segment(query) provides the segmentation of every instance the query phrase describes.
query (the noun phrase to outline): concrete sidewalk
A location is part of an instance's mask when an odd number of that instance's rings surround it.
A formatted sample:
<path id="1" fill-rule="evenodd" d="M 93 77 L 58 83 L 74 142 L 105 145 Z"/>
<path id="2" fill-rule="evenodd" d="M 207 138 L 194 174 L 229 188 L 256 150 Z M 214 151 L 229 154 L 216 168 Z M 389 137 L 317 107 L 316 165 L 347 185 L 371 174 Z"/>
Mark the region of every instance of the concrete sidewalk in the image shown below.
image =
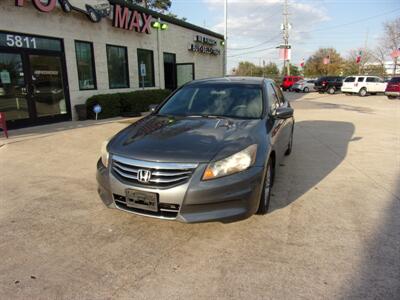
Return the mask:
<path id="1" fill-rule="evenodd" d="M 2 259 L 0 265 L 0 298 L 7 299 L 293 299 L 400 299 L 400 102 L 388 101 L 383 96 L 359 97 L 336 95 L 328 97 L 314 94 L 291 95 L 297 121 L 293 152 L 278 169 L 269 214 L 230 224 L 210 223 L 189 225 L 146 218 L 108 209 L 103 206 L 96 192 L 95 168 L 102 141 L 127 126 L 126 120 L 120 120 L 35 135 L 4 146 L 0 148 L 0 251 Z"/>

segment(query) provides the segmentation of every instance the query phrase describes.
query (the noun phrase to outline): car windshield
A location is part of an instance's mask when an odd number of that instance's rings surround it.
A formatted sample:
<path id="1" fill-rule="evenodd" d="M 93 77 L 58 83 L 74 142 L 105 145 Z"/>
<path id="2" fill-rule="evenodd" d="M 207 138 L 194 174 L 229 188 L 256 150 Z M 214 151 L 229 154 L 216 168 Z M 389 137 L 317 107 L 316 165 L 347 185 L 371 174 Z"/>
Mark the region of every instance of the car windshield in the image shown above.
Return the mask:
<path id="1" fill-rule="evenodd" d="M 388 82 L 393 83 L 400 83 L 400 77 L 395 77 L 393 78 Z"/>
<path id="2" fill-rule="evenodd" d="M 164 104 L 158 112 L 159 115 L 178 116 L 195 116 L 210 117 L 208 116 L 253 119 L 260 118 L 263 111 L 263 104 L 262 91 L 261 87 L 256 85 L 237 84 L 217 84 L 213 84 L 191 85 L 183 87 Z"/>

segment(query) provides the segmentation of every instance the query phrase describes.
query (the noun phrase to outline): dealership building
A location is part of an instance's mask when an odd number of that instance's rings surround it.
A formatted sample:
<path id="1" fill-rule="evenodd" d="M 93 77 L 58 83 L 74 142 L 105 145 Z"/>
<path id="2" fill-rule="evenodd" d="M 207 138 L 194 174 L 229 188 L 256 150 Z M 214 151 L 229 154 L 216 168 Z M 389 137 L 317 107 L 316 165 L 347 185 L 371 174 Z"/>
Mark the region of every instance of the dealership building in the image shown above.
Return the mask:
<path id="1" fill-rule="evenodd" d="M 0 112 L 5 112 L 9 129 L 76 119 L 75 105 L 84 103 L 91 95 L 124 92 L 145 89 L 174 89 L 193 79 L 222 76 L 224 67 L 224 51 L 222 35 L 175 18 L 152 11 L 138 5 L 125 4 L 125 1 L 111 0 L 2 0 L 0 6 Z"/>

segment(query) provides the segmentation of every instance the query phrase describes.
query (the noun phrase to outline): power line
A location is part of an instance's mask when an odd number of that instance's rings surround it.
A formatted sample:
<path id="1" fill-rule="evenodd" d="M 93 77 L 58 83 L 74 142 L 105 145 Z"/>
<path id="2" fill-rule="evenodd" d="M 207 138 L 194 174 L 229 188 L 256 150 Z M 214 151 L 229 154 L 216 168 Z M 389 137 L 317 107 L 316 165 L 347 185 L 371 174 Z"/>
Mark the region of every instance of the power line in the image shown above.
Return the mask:
<path id="1" fill-rule="evenodd" d="M 272 38 L 261 43 L 256 45 L 243 48 L 230 48 L 228 49 L 232 51 L 243 50 L 247 50 L 259 47 L 260 46 L 264 45 L 273 41 L 280 36 L 280 33 L 279 33 Z"/>
<path id="2" fill-rule="evenodd" d="M 256 50 L 251 51 L 243 53 L 230 56 L 228 57 L 231 58 L 236 57 L 252 53 L 264 51 L 274 49 L 276 49 L 276 46 L 272 46 L 272 47 Z"/>

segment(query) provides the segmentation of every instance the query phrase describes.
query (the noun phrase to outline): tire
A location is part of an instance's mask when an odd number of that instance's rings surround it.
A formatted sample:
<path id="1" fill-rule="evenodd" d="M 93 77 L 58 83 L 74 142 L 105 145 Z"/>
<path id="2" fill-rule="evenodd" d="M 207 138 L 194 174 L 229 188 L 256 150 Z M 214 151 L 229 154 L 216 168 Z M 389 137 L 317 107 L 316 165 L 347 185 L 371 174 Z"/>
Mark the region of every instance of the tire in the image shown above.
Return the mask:
<path id="1" fill-rule="evenodd" d="M 89 19 L 93 22 L 96 23 L 98 23 L 100 20 L 101 19 L 97 13 L 93 8 L 89 7 L 87 11 Z"/>
<path id="2" fill-rule="evenodd" d="M 65 0 L 61 2 L 62 10 L 67 13 L 71 12 L 72 11 L 72 7 L 70 3 L 69 4 L 68 0 Z"/>
<path id="3" fill-rule="evenodd" d="M 309 88 L 307 87 L 306 86 L 303 90 L 304 93 L 308 93 L 309 92 Z"/>
<path id="4" fill-rule="evenodd" d="M 387 96 L 389 100 L 390 99 L 391 100 L 396 99 L 396 96 Z"/>
<path id="5" fill-rule="evenodd" d="M 285 152 L 285 156 L 289 156 L 292 152 L 293 144 L 293 134 L 294 130 L 292 128 L 291 136 L 289 141 L 287 150 Z"/>
<path id="6" fill-rule="evenodd" d="M 328 90 L 328 93 L 332 95 L 333 94 L 335 94 L 335 88 L 334 87 L 330 87 Z"/>
<path id="7" fill-rule="evenodd" d="M 371 93 L 371 95 L 377 95 L 377 93 Z"/>
<path id="8" fill-rule="evenodd" d="M 367 91 L 366 88 L 361 88 L 359 92 L 359 96 L 361 97 L 365 97 L 367 95 Z"/>
<path id="9" fill-rule="evenodd" d="M 259 203 L 259 207 L 257 213 L 257 214 L 264 215 L 268 212 L 269 207 L 270 203 L 271 191 L 273 184 L 274 172 L 272 160 L 273 159 L 269 158 L 267 165 L 266 175 L 265 176 L 263 184 L 262 191 Z"/>

